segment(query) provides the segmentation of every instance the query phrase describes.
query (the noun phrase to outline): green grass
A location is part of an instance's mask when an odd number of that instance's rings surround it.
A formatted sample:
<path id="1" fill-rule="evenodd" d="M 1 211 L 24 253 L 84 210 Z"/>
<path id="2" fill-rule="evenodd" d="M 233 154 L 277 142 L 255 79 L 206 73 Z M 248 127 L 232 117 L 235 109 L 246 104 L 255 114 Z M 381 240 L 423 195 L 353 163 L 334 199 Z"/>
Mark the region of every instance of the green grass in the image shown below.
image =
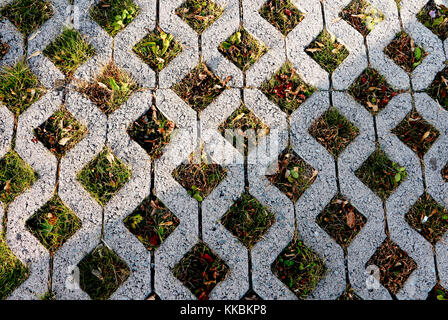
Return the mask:
<path id="1" fill-rule="evenodd" d="M 15 257 L 8 247 L 4 238 L 4 235 L 0 235 L 0 300 L 4 299 L 8 296 L 21 284 L 28 278 L 29 274 L 28 268 Z"/>
<path id="2" fill-rule="evenodd" d="M 318 174 L 319 173 L 315 170 L 294 152 L 291 146 L 290 146 L 281 153 L 278 159 L 278 166 L 275 174 L 267 175 L 268 180 L 289 198 L 294 204 L 300 197 L 314 182 Z"/>
<path id="3" fill-rule="evenodd" d="M 424 155 L 430 148 L 440 135 L 439 131 L 432 126 L 432 125 L 422 118 L 422 117 L 417 111 L 413 110 L 408 114 L 392 132 L 404 143 L 415 152 L 422 159 Z"/>
<path id="4" fill-rule="evenodd" d="M 385 78 L 374 69 L 368 67 L 349 88 L 348 92 L 355 100 L 366 108 L 371 114 L 376 115 L 383 110 L 392 98 L 403 91 L 396 90 L 387 83 Z"/>
<path id="5" fill-rule="evenodd" d="M 444 41 L 448 36 L 448 8 L 443 5 L 436 4 L 433 0 L 429 1 L 417 15 L 417 19 L 435 34 L 440 37 Z"/>
<path id="6" fill-rule="evenodd" d="M 170 62 L 182 52 L 182 45 L 170 34 L 165 33 L 164 31 L 159 28 L 149 34 L 134 46 L 133 51 L 146 63 L 155 71 L 158 72 L 162 71 Z"/>
<path id="7" fill-rule="evenodd" d="M 23 161 L 15 151 L 9 151 L 0 161 L 0 201 L 6 204 L 8 204 L 24 191 L 32 186 L 37 179 L 37 175 L 29 165 Z"/>
<path id="8" fill-rule="evenodd" d="M 206 108 L 210 104 L 225 90 L 227 81 L 224 82 L 215 75 L 209 69 L 204 63 L 201 63 L 190 72 L 182 81 L 172 86 L 172 90 L 195 110 L 195 111 L 200 112 Z"/>
<path id="9" fill-rule="evenodd" d="M 74 212 L 67 207 L 57 195 L 56 195 L 42 207 L 27 221 L 26 226 L 30 231 L 42 244 L 52 254 L 58 250 L 63 244 L 81 228 L 81 222 Z"/>
<path id="10" fill-rule="evenodd" d="M 244 105 L 243 105 L 233 112 L 226 121 L 221 124 L 218 129 L 222 135 L 232 143 L 232 145 L 239 147 L 239 143 L 243 144 L 246 149 L 249 146 L 256 145 L 258 141 L 254 141 L 269 134 L 269 127 L 265 124 L 250 110 Z"/>
<path id="11" fill-rule="evenodd" d="M 224 11 L 224 9 L 219 6 L 212 0 L 187 0 L 174 12 L 180 17 L 193 29 L 199 34 L 201 34 L 221 16 Z"/>
<path id="12" fill-rule="evenodd" d="M 297 9 L 291 2 L 290 0 L 269 0 L 264 4 L 260 10 L 260 15 L 273 25 L 285 36 L 295 28 L 304 18 L 304 14 Z"/>
<path id="13" fill-rule="evenodd" d="M 405 219 L 408 224 L 420 233 L 430 242 L 434 245 L 439 241 L 448 229 L 448 210 L 437 203 L 430 195 L 425 193 L 419 199 L 405 216 Z"/>
<path id="14" fill-rule="evenodd" d="M 269 81 L 263 83 L 260 88 L 261 90 L 268 98 L 279 106 L 281 110 L 290 115 L 296 110 L 316 91 L 316 88 L 308 85 L 301 79 L 296 70 L 291 63 L 287 62 L 276 73 Z"/>
<path id="15" fill-rule="evenodd" d="M 439 103 L 444 109 L 448 111 L 448 80 L 447 82 L 448 76 L 448 68 L 446 65 L 445 68 L 437 74 L 434 80 L 430 86 L 426 91 L 428 95 L 434 99 L 439 102 Z M 447 64 L 447 62 L 444 63 Z"/>
<path id="16" fill-rule="evenodd" d="M 63 157 L 71 149 L 85 137 L 87 133 L 87 128 L 78 121 L 69 113 L 65 107 L 61 107 L 58 111 L 51 116 L 48 120 L 34 130 L 35 135 L 39 141 L 40 141 L 52 152 L 59 158 Z"/>
<path id="17" fill-rule="evenodd" d="M 95 159 L 88 163 L 84 169 L 78 174 L 77 179 L 83 186 L 97 201 L 97 202 L 103 206 L 128 182 L 131 176 L 131 172 L 124 163 L 114 156 L 110 148 L 105 147 Z"/>
<path id="18" fill-rule="evenodd" d="M 316 219 L 316 223 L 324 230 L 340 245 L 344 248 L 347 248 L 351 242 L 361 230 L 367 222 L 367 219 L 341 195 L 336 195 L 318 216 Z"/>
<path id="19" fill-rule="evenodd" d="M 111 250 L 103 245 L 99 245 L 95 250 L 85 257 L 83 259 L 78 265 L 80 272 L 80 288 L 84 291 L 94 300 L 107 300 L 126 280 L 129 277 L 130 271 L 129 267 Z"/>
<path id="20" fill-rule="evenodd" d="M 334 156 L 337 158 L 345 149 L 359 134 L 359 129 L 356 127 L 341 114 L 336 108 L 332 107 L 323 114 L 320 118 L 315 121 L 309 129 L 309 133 L 320 143 Z"/>
<path id="21" fill-rule="evenodd" d="M 43 52 L 65 75 L 70 76 L 75 72 L 78 67 L 94 56 L 95 52 L 94 48 L 84 40 L 80 33 L 73 29 L 64 28 L 62 34 L 46 47 Z"/>
<path id="22" fill-rule="evenodd" d="M 171 136 L 176 126 L 174 122 L 169 120 L 154 106 L 152 106 L 149 111 L 142 116 L 129 127 L 127 131 L 131 138 L 139 144 L 149 155 L 154 160 L 159 158 L 162 156 L 164 148 L 168 145 L 171 139 Z"/>
<path id="23" fill-rule="evenodd" d="M 139 9 L 132 0 L 100 0 L 98 4 L 90 9 L 90 14 L 92 19 L 96 22 L 107 32 L 113 37 L 114 37 L 122 30 L 133 21 L 135 17 L 139 14 Z"/>
<path id="24" fill-rule="evenodd" d="M 221 53 L 231 61 L 239 68 L 244 72 L 245 72 L 265 54 L 269 49 L 261 42 L 248 33 L 244 28 L 241 28 L 231 36 L 225 41 L 221 43 L 218 49 Z"/>
<path id="25" fill-rule="evenodd" d="M 198 201 L 201 202 L 224 180 L 227 174 L 227 171 L 219 165 L 215 163 L 213 163 L 204 151 L 200 150 L 195 152 L 190 156 L 189 163 L 179 165 L 172 173 L 173 178 L 185 189 L 187 190 L 188 194 Z"/>
<path id="26" fill-rule="evenodd" d="M 172 270 L 173 275 L 177 278 L 200 300 L 207 300 L 210 293 L 216 285 L 224 279 L 229 271 L 229 267 L 209 248 L 204 243 L 200 242 L 194 246 Z"/>
<path id="27" fill-rule="evenodd" d="M 120 106 L 124 104 L 134 92 L 138 90 L 138 86 L 132 78 L 125 72 L 123 72 L 111 62 L 105 67 L 100 76 L 97 77 L 93 83 L 84 83 L 78 86 L 79 91 L 87 96 L 90 100 L 96 104 L 101 111 L 108 115 L 120 108 Z"/>
<path id="28" fill-rule="evenodd" d="M 399 32 L 396 36 L 394 40 L 385 48 L 385 54 L 391 58 L 395 63 L 403 68 L 406 72 L 411 73 L 420 65 L 428 54 L 423 48 L 416 45 L 414 41 L 409 35 L 404 32 Z"/>
<path id="29" fill-rule="evenodd" d="M 260 241 L 275 221 L 275 216 L 255 198 L 248 193 L 244 193 L 239 200 L 235 202 L 229 210 L 221 219 L 221 223 L 239 239 L 244 245 L 250 249 L 259 241 Z"/>
<path id="30" fill-rule="evenodd" d="M 124 219 L 124 223 L 131 233 L 137 237 L 148 250 L 156 250 L 163 242 L 176 228 L 180 222 L 178 218 L 160 201 L 158 199 L 152 200 L 148 197 L 141 203 L 133 213 Z"/>
<path id="31" fill-rule="evenodd" d="M 298 234 L 296 233 L 293 240 L 290 243 L 275 260 L 271 267 L 273 273 L 294 292 L 299 299 L 306 299 L 310 293 L 312 293 L 318 284 L 325 276 L 327 272 L 327 268 L 321 258 L 310 249 L 304 245 L 300 239 Z"/>
<path id="32" fill-rule="evenodd" d="M 377 24 L 384 20 L 384 15 L 375 8 L 365 0 L 354 0 L 340 13 L 340 17 L 346 21 L 359 32 L 365 37 L 374 29 Z"/>
<path id="33" fill-rule="evenodd" d="M 349 53 L 345 46 L 339 43 L 334 36 L 333 36 L 325 29 L 306 49 L 307 54 L 311 56 L 321 67 L 331 74 L 335 71 L 344 60 L 348 57 Z"/>
<path id="34" fill-rule="evenodd" d="M 52 7 L 50 1 L 34 0 L 16 0 L 3 7 L 0 11 L 0 15 L 7 17 L 18 29 L 21 33 L 27 37 L 45 23 L 50 18 L 53 16 L 54 12 Z"/>
<path id="35" fill-rule="evenodd" d="M 357 177 L 381 198 L 385 200 L 389 197 L 402 182 L 406 179 L 407 175 L 405 168 L 390 160 L 383 150 L 377 148 L 364 163 L 355 173 Z"/>
<path id="36" fill-rule="evenodd" d="M 23 112 L 40 98 L 45 93 L 45 89 L 40 84 L 37 78 L 30 70 L 26 63 L 21 61 L 14 66 L 10 67 L 6 67 L 0 70 L 0 101 L 12 112 L 17 116 Z"/>

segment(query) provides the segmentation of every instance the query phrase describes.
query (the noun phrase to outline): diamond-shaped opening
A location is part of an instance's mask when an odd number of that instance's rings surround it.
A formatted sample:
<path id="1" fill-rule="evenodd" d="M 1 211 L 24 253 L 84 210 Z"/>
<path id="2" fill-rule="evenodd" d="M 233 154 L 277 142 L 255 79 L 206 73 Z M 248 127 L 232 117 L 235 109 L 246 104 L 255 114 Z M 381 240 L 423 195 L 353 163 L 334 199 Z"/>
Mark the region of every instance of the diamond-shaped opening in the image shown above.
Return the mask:
<path id="1" fill-rule="evenodd" d="M 211 103 L 225 90 L 228 81 L 223 81 L 211 72 L 205 63 L 201 63 L 190 72 L 183 80 L 172 87 L 172 90 L 195 110 L 195 111 L 200 112 L 206 108 Z"/>
<path id="2" fill-rule="evenodd" d="M 375 28 L 377 24 L 381 22 L 384 18 L 383 14 L 373 6 L 367 1 L 363 0 L 354 0 L 340 13 L 340 17 L 346 21 L 354 28 L 359 32 L 365 37 Z"/>
<path id="3" fill-rule="evenodd" d="M 314 169 L 299 156 L 294 151 L 290 145 L 280 154 L 277 162 L 268 170 L 270 174 L 266 175 L 269 181 L 288 197 L 294 204 L 301 196 L 314 182 L 318 174 L 318 171 Z"/>
<path id="4" fill-rule="evenodd" d="M 318 284 L 325 276 L 327 272 L 327 269 L 322 259 L 314 252 L 304 244 L 297 233 L 296 233 L 293 239 L 272 264 L 271 268 L 273 273 L 300 299 L 306 299 L 309 294 L 312 293 Z"/>
<path id="5" fill-rule="evenodd" d="M 42 124 L 33 131 L 37 139 L 43 143 L 48 149 L 58 157 L 62 157 L 86 136 L 87 132 L 87 128 L 71 115 L 69 111 L 63 106 Z"/>
<path id="6" fill-rule="evenodd" d="M 347 248 L 364 226 L 367 220 L 355 207 L 351 205 L 347 199 L 340 195 L 336 195 L 318 216 L 316 219 L 317 224 L 324 230 L 340 245 L 344 248 Z"/>
<path id="7" fill-rule="evenodd" d="M 128 73 L 122 71 L 111 61 L 104 69 L 101 74 L 96 78 L 94 82 L 88 83 L 83 83 L 78 86 L 79 92 L 85 94 L 92 102 L 96 104 L 101 111 L 108 115 L 112 113 L 121 107 L 138 88 L 138 86 Z"/>
<path id="8" fill-rule="evenodd" d="M 224 56 L 235 64 L 239 68 L 244 72 L 250 69 L 250 67 L 258 61 L 269 49 L 259 40 L 254 37 L 248 32 L 243 28 L 241 28 L 226 40 L 219 45 L 219 50 Z"/>
<path id="9" fill-rule="evenodd" d="M 385 48 L 385 54 L 391 58 L 395 63 L 401 67 L 407 72 L 411 73 L 420 65 L 428 54 L 423 48 L 415 44 L 414 40 L 410 36 L 404 32 L 399 32 L 396 36 L 392 42 Z"/>
<path id="10" fill-rule="evenodd" d="M 125 164 L 123 163 L 114 155 L 109 147 L 105 147 L 96 158 L 91 161 L 81 170 L 77 176 L 78 180 L 83 186 L 96 200 L 99 204 L 103 206 L 128 182 L 131 176 L 131 172 Z"/>
<path id="11" fill-rule="evenodd" d="M 441 107 L 448 111 L 448 80 L 447 82 L 448 76 L 448 65 L 444 69 L 437 74 L 434 80 L 427 90 L 426 89 L 427 94 L 439 103 Z"/>
<path id="12" fill-rule="evenodd" d="M 349 283 L 346 287 L 345 291 L 343 293 L 337 300 L 348 301 L 357 301 L 362 300 L 355 292 L 351 285 Z"/>
<path id="13" fill-rule="evenodd" d="M 133 213 L 124 219 L 124 223 L 130 232 L 135 235 L 142 244 L 149 250 L 156 250 L 163 242 L 175 229 L 179 225 L 180 221 L 160 200 L 147 197 L 134 211 Z"/>
<path id="14" fill-rule="evenodd" d="M 131 138 L 139 144 L 149 155 L 153 160 L 161 157 L 165 148 L 170 142 L 172 133 L 176 127 L 175 123 L 167 119 L 155 106 L 151 106 L 150 110 L 139 118 L 129 127 L 128 132 Z"/>
<path id="15" fill-rule="evenodd" d="M 397 294 L 411 274 L 417 267 L 417 265 L 411 257 L 389 238 L 387 238 L 369 260 L 366 264 L 366 268 L 371 265 L 377 266 L 379 268 L 380 278 L 380 283 L 392 293 Z"/>
<path id="16" fill-rule="evenodd" d="M 8 204 L 24 191 L 32 186 L 37 179 L 37 175 L 29 165 L 21 159 L 19 155 L 14 151 L 9 151 L 0 161 L 0 201 L 6 204 Z"/>
<path id="17" fill-rule="evenodd" d="M 285 36 L 295 28 L 304 18 L 304 13 L 298 10 L 296 6 L 292 4 L 290 0 L 269 0 L 260 8 L 260 15 L 264 18 L 274 26 Z"/>
<path id="18" fill-rule="evenodd" d="M 440 135 L 439 131 L 426 121 L 417 111 L 413 110 L 400 123 L 392 132 L 404 143 L 410 148 L 417 153 L 417 154 L 422 159 L 424 155 L 430 148 Z"/>
<path id="19" fill-rule="evenodd" d="M 172 270 L 173 275 L 178 279 L 200 300 L 208 300 L 209 295 L 218 283 L 224 280 L 229 271 L 229 268 L 222 259 L 213 252 L 206 244 L 199 242 L 186 254 Z"/>
<path id="20" fill-rule="evenodd" d="M 252 289 L 251 289 L 239 300 L 254 301 L 259 301 L 264 300 Z"/>
<path id="21" fill-rule="evenodd" d="M 419 199 L 412 207 L 405 216 L 405 219 L 410 226 L 425 237 L 430 242 L 435 245 L 438 242 L 448 229 L 448 210 L 436 202 L 429 194 L 425 193 Z"/>
<path id="22" fill-rule="evenodd" d="M 74 29 L 64 28 L 62 34 L 52 41 L 43 51 L 44 55 L 49 58 L 58 69 L 67 76 L 71 76 L 77 69 L 81 65 L 94 56 L 95 50 L 93 46 L 88 43 L 78 31 Z"/>
<path id="23" fill-rule="evenodd" d="M 319 35 L 305 50 L 308 55 L 314 60 L 324 69 L 331 74 L 335 71 L 344 60 L 349 56 L 349 52 L 344 45 L 338 42 L 336 38 L 330 34 L 327 30 L 323 30 Z"/>
<path id="24" fill-rule="evenodd" d="M 5 238 L 4 240 L 4 235 L 0 235 L 0 300 L 4 300 L 18 287 L 27 279 L 29 275 L 29 271 L 27 267 L 18 259 L 14 255 L 8 247 Z"/>
<path id="25" fill-rule="evenodd" d="M 193 29 L 199 34 L 201 34 L 207 29 L 223 14 L 224 10 L 212 0 L 187 0 L 174 12 L 181 18 Z"/>
<path id="26" fill-rule="evenodd" d="M 296 70 L 291 63 L 287 62 L 276 73 L 270 80 L 262 84 L 260 88 L 263 93 L 272 101 L 278 105 L 284 112 L 290 115 L 316 91 L 317 89 L 307 84 L 301 79 Z"/>
<path id="27" fill-rule="evenodd" d="M 275 221 L 275 216 L 255 198 L 248 193 L 244 193 L 232 206 L 222 218 L 221 223 L 247 247 L 250 249 L 259 241 L 260 241 Z"/>
<path id="28" fill-rule="evenodd" d="M 417 15 L 417 19 L 435 34 L 443 41 L 448 38 L 448 8 L 440 4 L 436 4 L 434 0 L 430 0 Z"/>
<path id="29" fill-rule="evenodd" d="M 173 35 L 165 33 L 162 29 L 158 28 L 147 35 L 133 47 L 133 51 L 147 64 L 156 72 L 160 72 L 175 58 L 182 52 L 182 45 L 175 39 Z"/>
<path id="30" fill-rule="evenodd" d="M 36 0 L 14 0 L 0 10 L 0 15 L 8 18 L 22 34 L 27 37 L 41 26 L 49 19 L 53 16 L 54 12 L 50 1 Z"/>
<path id="31" fill-rule="evenodd" d="M 243 104 L 241 107 L 234 111 L 230 117 L 224 122 L 218 128 L 223 137 L 224 137 L 231 143 L 241 151 L 247 149 L 245 148 L 256 146 L 259 140 L 263 137 L 269 134 L 269 127 L 265 124 L 250 110 Z"/>
<path id="32" fill-rule="evenodd" d="M 405 168 L 394 162 L 393 163 L 382 149 L 377 148 L 364 163 L 355 173 L 358 178 L 381 198 L 385 200 L 389 197 L 402 182 L 406 179 L 407 175 Z"/>
<path id="33" fill-rule="evenodd" d="M 0 60 L 6 55 L 9 50 L 10 46 L 6 43 L 3 43 L 1 40 L 1 36 L 0 39 Z"/>
<path id="34" fill-rule="evenodd" d="M 440 300 L 438 301 L 448 300 L 448 290 L 447 290 L 439 284 L 435 284 L 437 285 L 429 292 L 427 300 Z"/>
<path id="35" fill-rule="evenodd" d="M 136 6 L 133 0 L 100 0 L 97 4 L 90 9 L 90 14 L 91 18 L 101 26 L 110 36 L 115 37 L 118 33 L 129 25 L 135 18 L 139 13 L 140 9 Z"/>
<path id="36" fill-rule="evenodd" d="M 356 101 L 364 106 L 371 114 L 375 115 L 385 108 L 391 99 L 400 93 L 400 91 L 395 90 L 387 83 L 385 78 L 381 75 L 376 70 L 369 67 L 363 72 L 351 86 L 349 89 L 349 93 L 354 97 Z"/>
<path id="37" fill-rule="evenodd" d="M 93 300 L 106 300 L 126 281 L 130 273 L 130 269 L 122 259 L 113 251 L 104 245 L 99 245 L 99 246 L 81 260 L 81 261 L 78 265 L 80 273 L 80 288 L 88 294 Z"/>
<path id="38" fill-rule="evenodd" d="M 53 254 L 55 252 L 72 236 L 81 228 L 81 222 L 74 212 L 64 204 L 57 194 L 43 206 L 26 222 L 26 226 L 30 231 L 42 244 L 46 248 Z"/>
<path id="39" fill-rule="evenodd" d="M 24 61 L 20 61 L 15 66 L 9 67 L 10 66 L 5 67 L 0 70 L 0 102 L 4 104 L 11 112 L 18 116 L 34 103 L 45 93 L 45 89 L 39 82 L 36 76 L 31 71 Z"/>
<path id="40" fill-rule="evenodd" d="M 448 162 L 444 167 L 441 172 L 442 177 L 445 182 L 448 182 Z"/>
<path id="41" fill-rule="evenodd" d="M 214 163 L 202 148 L 192 153 L 187 163 L 179 165 L 171 174 L 174 178 L 183 188 L 187 190 L 188 194 L 198 201 L 201 202 L 224 180 L 227 174 L 226 169 L 215 163 Z"/>
<path id="42" fill-rule="evenodd" d="M 337 158 L 345 149 L 359 134 L 359 129 L 348 120 L 335 108 L 332 107 L 324 113 L 320 118 L 315 121 L 309 129 L 309 133 L 333 155 Z"/>

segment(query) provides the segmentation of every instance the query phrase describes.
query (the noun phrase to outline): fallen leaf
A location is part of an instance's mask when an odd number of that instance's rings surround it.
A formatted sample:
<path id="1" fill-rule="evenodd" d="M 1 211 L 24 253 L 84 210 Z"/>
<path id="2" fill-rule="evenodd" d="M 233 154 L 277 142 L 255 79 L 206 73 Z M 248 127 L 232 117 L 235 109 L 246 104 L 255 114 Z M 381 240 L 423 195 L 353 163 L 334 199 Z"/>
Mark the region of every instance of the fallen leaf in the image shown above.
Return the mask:
<path id="1" fill-rule="evenodd" d="M 352 230 L 355 226 L 356 222 L 356 218 L 353 210 L 349 211 L 346 217 L 347 221 L 347 224 Z"/>

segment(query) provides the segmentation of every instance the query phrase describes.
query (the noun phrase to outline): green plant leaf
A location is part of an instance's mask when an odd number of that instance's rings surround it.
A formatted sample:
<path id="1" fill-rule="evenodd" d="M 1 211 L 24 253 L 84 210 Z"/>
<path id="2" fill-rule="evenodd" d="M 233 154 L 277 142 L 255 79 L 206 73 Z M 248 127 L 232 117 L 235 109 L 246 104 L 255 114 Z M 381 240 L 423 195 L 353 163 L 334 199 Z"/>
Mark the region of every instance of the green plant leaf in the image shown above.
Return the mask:
<path id="1" fill-rule="evenodd" d="M 420 60 L 422 56 L 422 52 L 420 48 L 418 46 L 416 49 L 415 47 L 414 56 L 417 61 L 419 61 Z"/>
<path id="2" fill-rule="evenodd" d="M 395 182 L 399 182 L 401 179 L 401 174 L 399 173 L 398 172 L 395 176 Z"/>
<path id="3" fill-rule="evenodd" d="M 120 91 L 120 87 L 117 84 L 114 78 L 110 78 L 109 81 L 110 87 L 111 85 L 112 90 L 116 91 Z"/>
<path id="4" fill-rule="evenodd" d="M 198 193 L 195 193 L 193 196 L 193 198 L 197 200 L 198 202 L 202 202 L 203 200 L 202 196 Z"/>

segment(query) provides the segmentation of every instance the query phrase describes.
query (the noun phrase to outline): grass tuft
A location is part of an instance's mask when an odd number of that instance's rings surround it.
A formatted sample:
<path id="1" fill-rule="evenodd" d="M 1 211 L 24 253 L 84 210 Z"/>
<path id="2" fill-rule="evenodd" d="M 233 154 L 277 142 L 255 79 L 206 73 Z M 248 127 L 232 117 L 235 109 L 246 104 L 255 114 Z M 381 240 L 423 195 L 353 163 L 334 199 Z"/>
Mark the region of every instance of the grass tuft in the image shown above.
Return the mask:
<path id="1" fill-rule="evenodd" d="M 90 13 L 91 18 L 101 26 L 110 36 L 114 37 L 122 30 L 128 25 L 132 22 L 139 13 L 139 9 L 132 0 L 100 0 L 97 5 L 91 8 Z"/>
<path id="2" fill-rule="evenodd" d="M 84 291 L 94 300 L 106 300 L 124 283 L 129 276 L 130 272 L 129 267 L 110 249 L 103 245 L 101 245 L 85 257 L 81 261 L 78 265 L 80 272 L 80 288 Z"/>
<path id="3" fill-rule="evenodd" d="M 78 67 L 94 56 L 95 52 L 94 48 L 84 40 L 80 33 L 73 29 L 64 28 L 62 34 L 46 47 L 43 52 L 66 76 L 72 76 Z"/>
<path id="4" fill-rule="evenodd" d="M 15 151 L 9 151 L 0 161 L 0 201 L 6 204 L 10 203 L 19 195 L 24 191 L 32 186 L 37 179 L 37 175 L 29 165 L 23 161 Z"/>
<path id="5" fill-rule="evenodd" d="M 290 0 L 269 0 L 264 4 L 260 10 L 260 15 L 273 25 L 286 37 L 304 18 L 304 14 L 297 9 L 291 2 Z"/>
<path id="6" fill-rule="evenodd" d="M 359 32 L 365 37 L 374 29 L 377 24 L 384 20 L 384 15 L 375 8 L 365 0 L 354 0 L 340 13 L 340 17 L 346 21 Z"/>
<path id="7" fill-rule="evenodd" d="M 289 244 L 281 253 L 274 262 L 271 267 L 272 271 L 282 282 L 286 284 L 299 299 L 306 299 L 310 293 L 312 293 L 318 284 L 325 276 L 327 272 L 327 268 L 321 258 L 310 249 L 300 240 L 299 236 L 296 232 L 293 239 Z"/>
<path id="8" fill-rule="evenodd" d="M 193 29 L 199 34 L 201 34 L 213 24 L 216 20 L 220 18 L 224 11 L 225 10 L 218 5 L 212 0 L 187 0 L 174 12 L 180 17 Z"/>
<path id="9" fill-rule="evenodd" d="M 405 70 L 406 72 L 411 73 L 420 65 L 428 54 L 424 49 L 416 45 L 413 39 L 409 35 L 404 32 L 399 32 L 396 36 L 392 42 L 385 48 L 386 55 L 390 57 L 393 61 Z"/>
<path id="10" fill-rule="evenodd" d="M 6 67 L 0 70 L 0 101 L 12 112 L 17 116 L 18 116 L 34 103 L 45 93 L 45 89 L 40 84 L 37 78 L 30 70 L 26 63 L 21 61 L 14 66 L 10 67 Z"/>
<path id="11" fill-rule="evenodd" d="M 261 240 L 264 235 L 275 221 L 275 216 L 256 199 L 248 193 L 244 193 L 239 200 L 235 202 L 226 214 L 221 218 L 221 223 L 230 231 L 249 249 L 253 247 L 257 242 Z"/>
<path id="12" fill-rule="evenodd" d="M 78 180 L 89 193 L 96 199 L 99 204 L 103 206 L 128 182 L 131 176 L 131 172 L 126 165 L 117 158 L 108 147 L 105 147 L 98 156 L 86 165 L 77 176 Z"/>
<path id="13" fill-rule="evenodd" d="M 23 35 L 27 37 L 45 23 L 49 19 L 53 16 L 54 12 L 52 7 L 50 1 L 34 0 L 14 0 L 0 10 L 0 15 L 7 17 Z"/>
<path id="14" fill-rule="evenodd" d="M 0 235 L 0 300 L 7 298 L 11 293 L 27 279 L 29 275 L 29 271 L 27 267 L 15 257 L 11 251 L 8 247 L 4 238 L 4 235 Z"/>

